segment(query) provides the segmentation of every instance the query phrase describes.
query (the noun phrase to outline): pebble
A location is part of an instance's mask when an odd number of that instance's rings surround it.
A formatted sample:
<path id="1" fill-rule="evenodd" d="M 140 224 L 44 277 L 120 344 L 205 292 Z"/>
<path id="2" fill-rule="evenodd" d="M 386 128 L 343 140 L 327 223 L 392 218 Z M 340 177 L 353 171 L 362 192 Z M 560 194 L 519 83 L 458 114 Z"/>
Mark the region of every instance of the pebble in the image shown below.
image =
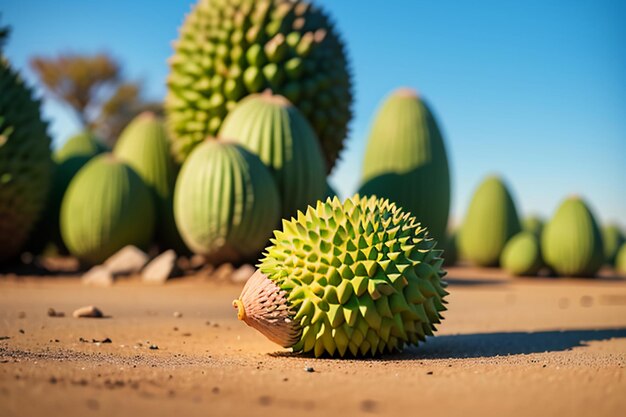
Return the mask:
<path id="1" fill-rule="evenodd" d="M 88 306 L 82 307 L 76 310 L 72 314 L 74 318 L 101 318 L 103 317 L 103 313 L 96 307 L 92 305 L 93 306 Z"/>
<path id="2" fill-rule="evenodd" d="M 173 317 L 178 318 L 182 318 L 183 316 L 183 314 L 177 311 L 176 310 L 173 314 Z"/>
<path id="3" fill-rule="evenodd" d="M 48 308 L 48 309 L 47 313 L 48 317 L 64 317 L 66 313 L 57 311 L 53 308 Z"/>
<path id="4" fill-rule="evenodd" d="M 174 250 L 170 249 L 157 256 L 144 267 L 141 273 L 142 282 L 152 284 L 164 284 L 169 279 L 176 275 L 176 260 L 177 256 Z"/>
<path id="5" fill-rule="evenodd" d="M 311 373 L 315 372 L 315 369 L 312 367 L 306 367 L 304 368 L 305 372 Z"/>
<path id="6" fill-rule="evenodd" d="M 149 256 L 144 252 L 138 248 L 132 245 L 128 245 L 117 252 L 105 261 L 104 265 L 109 272 L 115 276 L 118 275 L 129 275 L 139 272 L 149 260 Z"/>
<path id="7" fill-rule="evenodd" d="M 210 277 L 211 280 L 218 281 L 225 281 L 232 274 L 234 270 L 234 266 L 230 263 L 224 263 L 217 268 Z"/>
<path id="8" fill-rule="evenodd" d="M 245 284 L 248 280 L 254 273 L 256 269 L 252 265 L 244 264 L 234 271 L 230 276 L 230 281 L 235 284 Z"/>
<path id="9" fill-rule="evenodd" d="M 102 265 L 97 265 L 88 270 L 81 278 L 81 282 L 86 285 L 101 287 L 109 287 L 113 285 L 114 281 L 114 275 L 106 266 Z"/>
<path id="10" fill-rule="evenodd" d="M 149 347 L 150 350 L 157 350 L 160 348 L 157 345 L 151 344 Z"/>

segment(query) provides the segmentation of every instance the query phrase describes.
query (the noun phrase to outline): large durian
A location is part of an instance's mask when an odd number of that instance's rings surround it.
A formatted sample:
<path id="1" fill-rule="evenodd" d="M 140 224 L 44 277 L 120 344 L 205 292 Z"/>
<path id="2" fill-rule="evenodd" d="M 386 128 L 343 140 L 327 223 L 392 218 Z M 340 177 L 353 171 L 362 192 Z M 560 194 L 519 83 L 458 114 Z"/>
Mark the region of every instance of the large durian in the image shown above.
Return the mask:
<path id="1" fill-rule="evenodd" d="M 33 93 L 20 76 L 11 66 L 0 50 L 0 262 L 16 256 L 22 248 L 41 215 L 49 193 L 54 167 L 52 160 L 50 147 L 51 141 L 47 133 L 47 125 L 41 118 L 39 101 L 33 98 Z M 0 38 L 0 49 L 3 42 Z"/>
<path id="2" fill-rule="evenodd" d="M 298 109 L 283 97 L 267 93 L 251 95 L 242 100 L 226 118 L 220 130 L 220 136 L 230 138 L 235 142 L 239 143 L 258 156 L 269 169 L 275 179 L 282 202 L 281 218 L 288 218 L 324 197 L 326 189 L 326 173 L 324 160 L 314 131 Z"/>
<path id="3" fill-rule="evenodd" d="M 263 249 L 271 236 L 272 231 L 280 222 L 280 198 L 271 174 L 258 157 L 238 144 L 208 139 L 193 151 L 182 167 L 176 183 L 174 197 L 174 213 L 177 226 L 185 243 L 193 252 L 206 256 L 208 260 L 215 263 L 244 261 L 256 257 Z"/>
<path id="4" fill-rule="evenodd" d="M 360 197 L 358 195 L 341 202 L 337 197 L 320 202 L 290 220 L 283 220 L 282 230 L 277 231 L 259 264 L 259 269 L 246 284 L 239 299 L 233 302 L 240 319 L 283 347 L 291 347 L 294 352 L 312 352 L 317 356 L 362 356 L 402 350 L 405 345 L 414 345 L 431 335 L 442 318 L 440 312 L 445 310 L 446 283 L 442 279 L 445 273 L 442 269 L 441 251 L 435 248 L 435 241 L 427 237 L 426 229 L 410 214 L 386 199 Z"/>
<path id="5" fill-rule="evenodd" d="M 109 150 L 100 138 L 90 131 L 84 131 L 70 137 L 53 155 L 53 160 L 56 166 L 53 178 L 51 190 L 45 206 L 45 213 L 40 219 L 25 249 L 38 254 L 52 249 L 58 253 L 66 253 L 67 251 L 62 241 L 59 220 L 61 204 L 65 193 L 72 179 L 77 173 L 90 159 L 99 154 Z"/>
<path id="6" fill-rule="evenodd" d="M 500 266 L 512 275 L 521 276 L 533 276 L 537 274 L 543 265 L 540 248 L 539 239 L 536 234 L 530 231 L 522 231 L 514 236 L 508 241 L 503 250 L 500 259 Z"/>
<path id="7" fill-rule="evenodd" d="M 591 277 L 595 275 L 604 261 L 602 235 L 594 216 L 588 206 L 580 197 L 573 196 L 568 198 L 561 204 L 552 218 L 545 226 L 541 238 L 542 255 L 547 265 L 559 275 L 566 276 L 574 276 Z"/>
<path id="8" fill-rule="evenodd" d="M 187 250 L 179 234 L 175 224 L 173 212 L 173 195 L 177 172 L 177 168 L 170 153 L 170 144 L 163 121 L 151 112 L 144 112 L 134 118 L 122 132 L 116 144 L 114 151 L 115 156 L 124 161 L 136 171 L 151 190 L 155 200 L 156 218 L 157 216 L 155 235 L 158 242 L 163 248 L 172 248 L 179 252 L 186 252 Z"/>
<path id="9" fill-rule="evenodd" d="M 284 95 L 301 110 L 317 133 L 329 172 L 343 147 L 348 122 L 351 118 L 352 84 L 343 44 L 330 19 L 318 8 L 303 0 L 199 0 L 180 30 L 180 35 L 174 46 L 175 51 L 169 62 L 171 70 L 167 81 L 168 93 L 165 102 L 168 124 L 174 145 L 173 150 L 179 162 L 183 161 L 195 146 L 209 136 L 216 135 L 225 117 L 243 97 L 270 88 L 274 93 Z"/>
<path id="10" fill-rule="evenodd" d="M 602 228 L 602 234 L 604 251 L 605 261 L 607 264 L 612 266 L 615 265 L 615 261 L 617 253 L 620 248 L 622 244 L 626 242 L 626 238 L 620 228 L 615 224 L 609 224 Z"/>
<path id="11" fill-rule="evenodd" d="M 133 245 L 147 249 L 153 235 L 155 216 L 154 204 L 150 191 L 136 172 L 127 165 L 108 152 L 94 158 L 85 165 L 72 180 L 65 194 L 61 208 L 60 221 L 62 238 L 70 253 L 80 259 L 83 264 L 87 265 L 100 263 L 127 245 Z"/>
<path id="12" fill-rule="evenodd" d="M 508 240 L 522 230 L 514 202 L 505 184 L 499 177 L 489 176 L 481 184 L 475 192 L 467 212 L 466 217 L 460 229 L 458 238 L 461 256 L 465 259 L 479 266 L 494 266 L 498 264 L 501 253 Z"/>
<path id="13" fill-rule="evenodd" d="M 448 163 L 444 142 L 436 120 L 425 101 L 412 89 L 402 88 L 392 93 L 383 103 L 374 120 L 369 137 L 363 164 L 363 172 L 359 192 L 363 195 L 374 195 L 392 200 L 402 208 L 409 211 L 425 226 L 436 240 L 443 242 L 447 226 L 450 203 L 450 179 Z"/>

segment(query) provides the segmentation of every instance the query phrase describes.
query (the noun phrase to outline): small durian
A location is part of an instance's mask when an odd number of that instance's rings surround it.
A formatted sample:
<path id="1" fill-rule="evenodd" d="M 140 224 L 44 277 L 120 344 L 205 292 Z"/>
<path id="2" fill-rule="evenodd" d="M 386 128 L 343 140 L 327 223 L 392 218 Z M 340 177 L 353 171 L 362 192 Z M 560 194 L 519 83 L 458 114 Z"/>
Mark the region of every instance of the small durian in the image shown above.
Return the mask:
<path id="1" fill-rule="evenodd" d="M 407 345 L 416 345 L 434 333 L 436 324 L 440 323 L 447 293 L 441 255 L 427 231 L 413 216 L 388 200 L 355 196 L 342 202 L 337 198 L 328 199 L 288 220 L 283 220 L 282 230 L 275 231 L 271 246 L 267 248 L 255 274 L 247 282 L 239 299 L 232 302 L 238 313 L 238 318 L 259 331 L 274 342 L 295 352 L 313 352 L 315 356 L 366 356 L 402 350 Z"/>

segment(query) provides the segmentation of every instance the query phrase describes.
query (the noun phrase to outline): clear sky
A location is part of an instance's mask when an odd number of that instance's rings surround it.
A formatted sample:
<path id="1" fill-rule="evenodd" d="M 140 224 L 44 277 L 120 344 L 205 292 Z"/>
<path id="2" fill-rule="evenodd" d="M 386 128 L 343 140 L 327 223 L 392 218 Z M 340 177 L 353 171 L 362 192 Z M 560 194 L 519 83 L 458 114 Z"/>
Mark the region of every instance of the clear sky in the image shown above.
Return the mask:
<path id="1" fill-rule="evenodd" d="M 415 87 L 429 102 L 439 120 L 447 142 L 453 178 L 453 218 L 458 221 L 463 216 L 474 189 L 485 175 L 499 172 L 509 183 L 520 212 L 550 216 L 564 197 L 573 193 L 585 196 L 601 221 L 617 221 L 626 227 L 626 24 L 626 1 L 617 0 L 443 1 L 389 0 L 313 0 L 333 16 L 346 42 L 355 75 L 355 116 L 342 160 L 330 180 L 343 197 L 356 191 L 370 122 L 382 98 L 399 86 Z M 149 98 L 160 99 L 165 95 L 166 60 L 172 53 L 170 44 L 192 3 L 188 1 L 158 0 L 73 0 L 0 0 L 1 22 L 14 28 L 6 52 L 13 64 L 24 71 L 27 79 L 35 80 L 27 65 L 30 56 L 71 51 L 85 53 L 109 51 L 122 61 L 130 77 L 143 79 Z M 69 110 L 47 99 L 44 110 L 57 146 L 78 128 Z"/>

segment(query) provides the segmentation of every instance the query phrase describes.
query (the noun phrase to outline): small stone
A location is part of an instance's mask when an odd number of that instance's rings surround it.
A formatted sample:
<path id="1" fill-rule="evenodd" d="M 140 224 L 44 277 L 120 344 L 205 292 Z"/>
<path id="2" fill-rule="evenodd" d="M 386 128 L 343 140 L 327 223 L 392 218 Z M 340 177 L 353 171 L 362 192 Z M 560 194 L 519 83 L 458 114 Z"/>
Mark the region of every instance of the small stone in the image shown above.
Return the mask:
<path id="1" fill-rule="evenodd" d="M 306 367 L 304 368 L 305 372 L 311 373 L 315 372 L 314 368 L 312 367 Z"/>
<path id="2" fill-rule="evenodd" d="M 138 248 L 132 245 L 128 245 L 117 252 L 105 261 L 104 265 L 111 274 L 115 276 L 120 275 L 129 275 L 139 272 L 149 260 L 149 256 L 144 252 Z"/>
<path id="3" fill-rule="evenodd" d="M 198 255 L 196 254 L 189 258 L 189 267 L 192 269 L 198 269 L 202 267 L 206 264 L 206 258 L 202 255 Z"/>
<path id="4" fill-rule="evenodd" d="M 157 345 L 151 344 L 149 347 L 150 350 L 157 350 L 160 348 Z"/>
<path id="5" fill-rule="evenodd" d="M 147 264 L 143 269 L 141 273 L 142 280 L 144 283 L 157 284 L 163 284 L 170 278 L 174 277 L 176 274 L 176 255 L 175 251 L 170 249 L 162 253 Z"/>
<path id="6" fill-rule="evenodd" d="M 256 269 L 251 265 L 245 264 L 241 266 L 230 275 L 230 281 L 235 284 L 245 284 L 249 278 L 253 275 Z"/>
<path id="7" fill-rule="evenodd" d="M 221 265 L 220 265 L 211 276 L 211 280 L 218 281 L 223 281 L 227 280 L 229 276 L 233 273 L 234 269 L 234 266 L 230 263 L 225 263 Z"/>
<path id="8" fill-rule="evenodd" d="M 18 318 L 20 319 L 22 319 L 26 318 L 26 313 L 22 311 L 18 313 Z"/>
<path id="9" fill-rule="evenodd" d="M 178 318 L 182 318 L 183 314 L 180 312 L 176 311 L 173 313 L 173 317 Z"/>
<path id="10" fill-rule="evenodd" d="M 427 375 L 433 375 L 433 371 L 429 371 L 428 370 Z"/>
<path id="11" fill-rule="evenodd" d="M 98 265 L 93 267 L 82 276 L 81 281 L 83 284 L 101 287 L 108 287 L 114 284 L 114 277 L 107 267 L 103 265 Z"/>
<path id="12" fill-rule="evenodd" d="M 103 317 L 103 313 L 97 307 L 93 306 L 86 306 L 80 308 L 76 310 L 72 314 L 74 318 L 101 318 Z"/>
<path id="13" fill-rule="evenodd" d="M 49 308 L 47 312 L 48 317 L 58 317 L 56 318 L 64 317 L 66 313 L 57 311 L 53 308 Z"/>
<path id="14" fill-rule="evenodd" d="M 25 331 L 23 329 L 19 329 L 19 333 L 24 334 L 25 334 Z"/>

